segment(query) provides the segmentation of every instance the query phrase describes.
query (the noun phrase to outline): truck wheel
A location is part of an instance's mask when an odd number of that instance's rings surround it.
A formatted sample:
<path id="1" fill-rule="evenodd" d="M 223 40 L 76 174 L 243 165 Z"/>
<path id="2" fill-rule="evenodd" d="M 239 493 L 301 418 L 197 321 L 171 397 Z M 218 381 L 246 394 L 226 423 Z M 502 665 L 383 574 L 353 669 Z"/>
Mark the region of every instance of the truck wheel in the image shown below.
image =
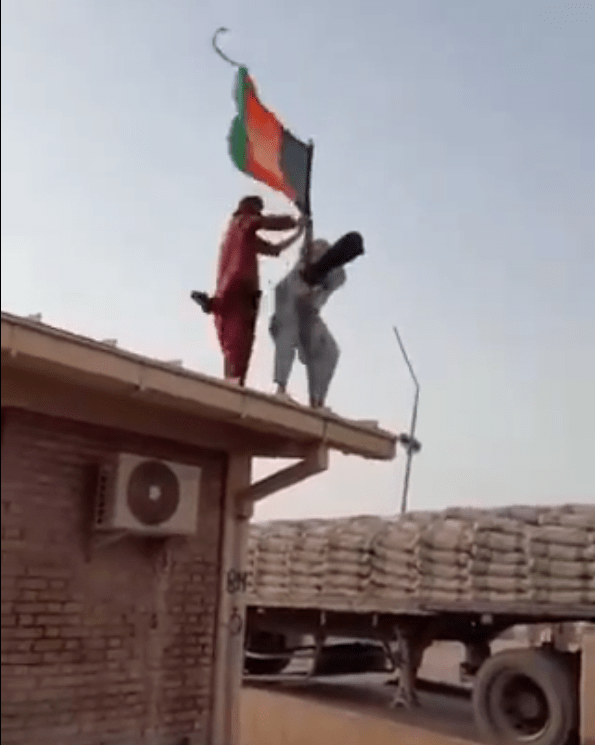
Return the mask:
<path id="1" fill-rule="evenodd" d="M 245 648 L 244 665 L 245 672 L 254 675 L 273 675 L 278 674 L 286 668 L 291 659 L 291 654 L 287 650 L 285 638 L 282 634 L 276 634 L 264 632 L 258 632 L 248 636 Z M 276 655 L 280 657 L 261 657 L 257 655 Z"/>
<path id="2" fill-rule="evenodd" d="M 498 745 L 516 745 L 524 742 L 533 745 L 566 745 L 576 725 L 577 715 L 571 672 L 562 659 L 541 650 L 528 649 L 501 652 L 488 659 L 480 669 L 476 678 L 473 694 L 473 705 L 476 723 L 483 736 L 489 741 Z"/>

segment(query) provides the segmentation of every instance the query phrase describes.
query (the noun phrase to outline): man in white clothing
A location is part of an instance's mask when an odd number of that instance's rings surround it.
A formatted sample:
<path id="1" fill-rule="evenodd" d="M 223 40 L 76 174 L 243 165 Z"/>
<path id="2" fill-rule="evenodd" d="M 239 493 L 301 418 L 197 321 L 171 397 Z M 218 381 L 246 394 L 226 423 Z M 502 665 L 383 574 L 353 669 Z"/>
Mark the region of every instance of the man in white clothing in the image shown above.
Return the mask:
<path id="1" fill-rule="evenodd" d="M 346 282 L 346 274 L 342 265 L 337 266 L 337 255 L 344 264 L 364 252 L 360 234 L 352 233 L 345 236 L 332 247 L 333 252 L 329 253 L 330 245 L 327 241 L 320 239 L 313 241 L 310 250 L 309 265 L 307 269 L 303 255 L 275 289 L 275 309 L 270 324 L 270 332 L 275 342 L 275 371 L 274 376 L 278 395 L 287 397 L 286 388 L 296 354 L 307 370 L 310 405 L 316 408 L 323 407 L 330 384 L 336 368 L 340 352 L 336 342 L 320 315 L 320 311 L 330 296 Z M 320 261 L 326 256 L 330 261 Z"/>

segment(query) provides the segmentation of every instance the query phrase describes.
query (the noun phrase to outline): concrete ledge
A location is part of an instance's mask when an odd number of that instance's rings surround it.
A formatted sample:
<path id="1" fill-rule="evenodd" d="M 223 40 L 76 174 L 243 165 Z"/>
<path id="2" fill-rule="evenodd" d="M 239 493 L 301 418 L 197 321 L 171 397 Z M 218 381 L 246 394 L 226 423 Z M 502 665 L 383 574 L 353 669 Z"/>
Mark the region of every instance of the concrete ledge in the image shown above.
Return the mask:
<path id="1" fill-rule="evenodd" d="M 231 423 L 247 432 L 255 432 L 287 440 L 307 448 L 320 444 L 343 453 L 378 460 L 392 460 L 396 453 L 396 436 L 382 429 L 303 406 L 288 403 L 274 396 L 238 386 L 175 366 L 118 349 L 112 346 L 31 320 L 2 312 L 1 323 L 2 368 L 20 371 L 27 370 L 82 387 L 107 390 L 115 394 L 208 420 Z"/>
<path id="2" fill-rule="evenodd" d="M 242 690 L 241 710 L 240 745 L 320 745 L 324 744 L 359 745 L 479 745 L 469 740 L 465 740 L 368 714 L 344 709 L 286 694 L 256 689 L 246 688 Z"/>

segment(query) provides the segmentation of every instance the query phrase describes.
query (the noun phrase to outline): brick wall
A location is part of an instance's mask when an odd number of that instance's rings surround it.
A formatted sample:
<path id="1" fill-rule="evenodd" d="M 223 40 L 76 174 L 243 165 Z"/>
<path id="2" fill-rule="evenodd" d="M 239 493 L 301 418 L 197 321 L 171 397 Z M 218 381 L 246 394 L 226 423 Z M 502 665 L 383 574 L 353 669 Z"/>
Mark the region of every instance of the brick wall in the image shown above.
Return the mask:
<path id="1" fill-rule="evenodd" d="M 2 473 L 2 743 L 77 745 L 177 743 L 187 733 L 192 743 L 206 741 L 210 722 L 213 655 L 219 559 L 220 511 L 226 457 L 168 443 L 10 410 L 3 415 Z M 125 451 L 202 466 L 203 470 L 198 534 L 196 538 L 148 539 L 128 536 L 121 541 L 89 551 L 95 465 Z"/>

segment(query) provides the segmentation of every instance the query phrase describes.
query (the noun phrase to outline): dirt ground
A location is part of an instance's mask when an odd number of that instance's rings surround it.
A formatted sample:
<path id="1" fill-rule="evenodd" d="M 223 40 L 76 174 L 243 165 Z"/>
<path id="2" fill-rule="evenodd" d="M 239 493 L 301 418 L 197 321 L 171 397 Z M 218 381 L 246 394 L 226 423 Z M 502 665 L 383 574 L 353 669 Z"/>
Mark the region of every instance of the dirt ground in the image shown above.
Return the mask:
<path id="1" fill-rule="evenodd" d="M 474 721 L 470 697 L 471 684 L 461 684 L 459 673 L 459 666 L 465 656 L 462 644 L 450 642 L 437 642 L 426 651 L 419 676 L 422 681 L 430 681 L 430 685 L 419 690 L 421 708 L 412 711 L 396 710 L 390 706 L 396 688 L 386 683 L 394 676 L 387 673 L 374 673 L 308 678 L 306 674 L 312 662 L 305 659 L 294 660 L 288 669 L 279 676 L 266 679 L 252 678 L 245 683 L 251 687 L 263 687 L 331 704 L 342 709 L 372 713 L 376 717 L 384 718 L 416 727 L 426 728 L 431 732 L 459 738 L 470 743 L 476 743 L 480 741 Z M 529 646 L 525 629 L 517 629 L 491 644 L 493 653 L 509 648 Z M 440 686 L 431 686 L 432 682 L 456 687 L 456 691 L 445 690 Z"/>
<path id="2" fill-rule="evenodd" d="M 389 719 L 409 725 L 426 727 L 430 731 L 460 738 L 471 743 L 478 743 L 478 734 L 474 722 L 469 695 L 452 695 L 447 692 L 420 690 L 420 709 L 412 711 L 391 708 L 390 704 L 396 688 L 387 684 L 392 675 L 385 673 L 374 673 L 321 677 L 307 679 L 305 675 L 311 662 L 303 659 L 294 661 L 284 673 L 275 678 L 261 679 L 253 678 L 246 682 L 248 686 L 263 687 L 317 700 L 355 711 L 371 713 L 378 717 Z M 433 645 L 426 652 L 420 674 L 423 680 L 460 687 L 459 666 L 463 659 L 464 651 L 462 645 L 450 642 L 440 642 Z M 524 640 L 514 639 L 498 640 L 493 644 L 493 651 L 527 644 Z"/>

